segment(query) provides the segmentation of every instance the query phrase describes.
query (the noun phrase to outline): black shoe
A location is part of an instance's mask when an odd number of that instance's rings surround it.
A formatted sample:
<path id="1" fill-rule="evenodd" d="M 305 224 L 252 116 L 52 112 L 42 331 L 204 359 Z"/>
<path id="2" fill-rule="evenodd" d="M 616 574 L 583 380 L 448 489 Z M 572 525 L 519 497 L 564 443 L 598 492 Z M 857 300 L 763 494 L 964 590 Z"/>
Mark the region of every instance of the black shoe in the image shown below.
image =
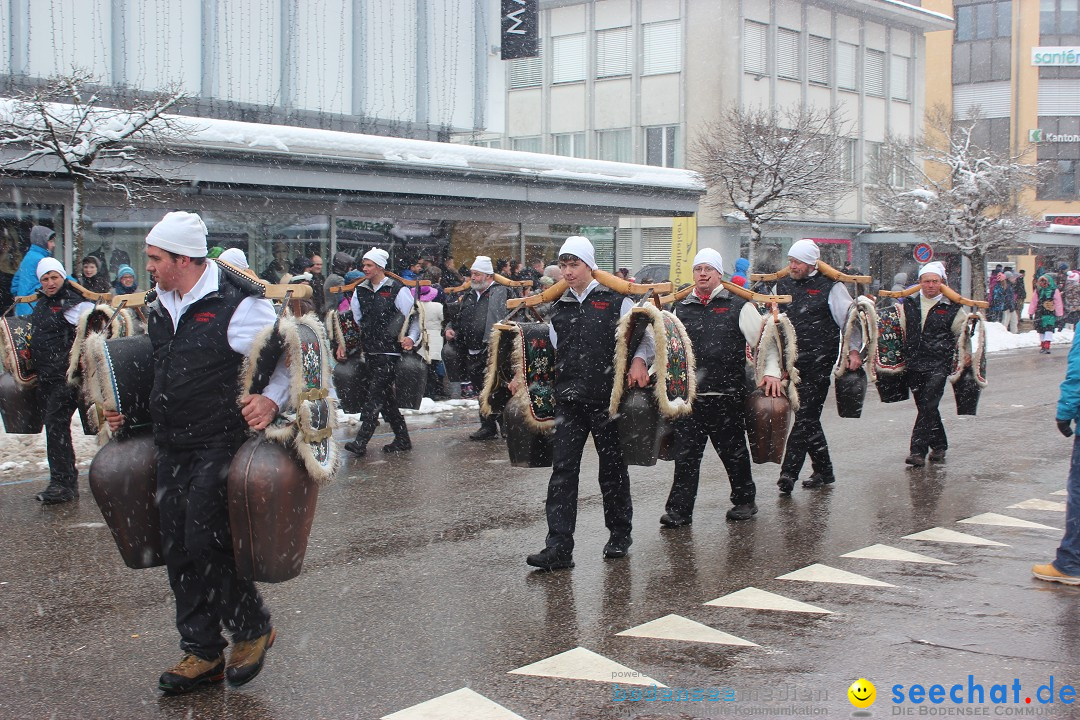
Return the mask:
<path id="1" fill-rule="evenodd" d="M 409 451 L 412 449 L 411 441 L 407 439 L 403 441 L 400 439 L 395 439 L 394 441 L 382 447 L 384 453 L 404 452 Z"/>
<path id="2" fill-rule="evenodd" d="M 727 511 L 726 516 L 728 520 L 738 521 L 749 519 L 759 511 L 755 503 L 750 503 L 737 505 Z"/>
<path id="3" fill-rule="evenodd" d="M 797 479 L 798 478 L 785 475 L 781 475 L 777 483 L 781 495 L 790 495 L 796 483 Z"/>
<path id="4" fill-rule="evenodd" d="M 481 441 L 498 438 L 499 434 L 495 427 L 490 427 L 485 425 L 478 430 L 470 434 L 468 438 L 473 441 Z"/>
<path id="5" fill-rule="evenodd" d="M 45 490 L 35 495 L 35 499 L 45 505 L 49 505 L 60 504 L 72 501 L 78 497 L 78 493 L 69 489 L 58 486 L 50 486 Z"/>
<path id="6" fill-rule="evenodd" d="M 673 512 L 669 512 L 662 515 L 660 519 L 660 524 L 666 528 L 677 528 L 687 526 L 692 523 L 692 517 L 685 517 Z"/>
<path id="7" fill-rule="evenodd" d="M 572 553 L 568 551 L 560 551 L 555 548 L 549 547 L 545 547 L 542 551 L 527 556 L 526 561 L 528 565 L 548 571 L 562 569 L 574 568 L 574 563 L 572 559 Z"/>
<path id="8" fill-rule="evenodd" d="M 924 456 L 912 453 L 905 460 L 905 464 L 915 467 L 921 467 L 925 466 L 926 462 Z"/>
<path id="9" fill-rule="evenodd" d="M 603 548 L 603 554 L 605 558 L 614 559 L 625 557 L 632 542 L 631 536 L 622 536 L 618 537 L 612 536 Z"/>
<path id="10" fill-rule="evenodd" d="M 928 461 L 938 463 L 944 463 L 946 455 L 946 450 L 931 450 L 928 456 Z"/>
<path id="11" fill-rule="evenodd" d="M 802 486 L 805 488 L 816 488 L 835 483 L 835 477 L 831 474 L 826 475 L 815 471 L 808 479 L 802 482 Z"/>
<path id="12" fill-rule="evenodd" d="M 343 448 L 358 457 L 364 457 L 366 454 L 366 447 L 361 445 L 355 441 L 351 441 L 344 444 Z"/>

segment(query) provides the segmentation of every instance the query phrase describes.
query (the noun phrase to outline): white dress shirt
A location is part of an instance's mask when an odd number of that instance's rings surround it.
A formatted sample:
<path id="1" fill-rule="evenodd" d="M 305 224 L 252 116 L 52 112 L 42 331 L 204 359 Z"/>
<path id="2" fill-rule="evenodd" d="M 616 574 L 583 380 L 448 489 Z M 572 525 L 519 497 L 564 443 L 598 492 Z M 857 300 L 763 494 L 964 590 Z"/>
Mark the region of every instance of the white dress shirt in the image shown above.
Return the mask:
<path id="1" fill-rule="evenodd" d="M 230 348 L 246 357 L 251 350 L 256 335 L 267 327 L 273 325 L 278 317 L 270 300 L 246 296 L 239 304 L 230 321 L 227 331 L 227 337 Z M 189 307 L 206 296 L 219 290 L 218 269 L 213 260 L 208 260 L 200 278 L 188 293 L 182 296 L 174 290 L 164 291 L 157 287 L 157 297 L 172 319 L 175 332 L 183 315 Z M 262 395 L 274 401 L 282 411 L 287 409 L 289 393 L 289 378 L 283 355 L 278 362 Z"/>
<path id="2" fill-rule="evenodd" d="M 643 359 L 648 366 L 655 356 L 655 342 L 651 324 L 646 330 L 641 342 L 633 357 Z M 583 303 L 592 290 L 601 284 L 593 279 L 582 293 L 578 293 L 571 288 L 568 292 L 576 299 L 579 304 Z M 620 311 L 620 317 L 624 316 L 631 311 L 636 304 L 634 300 L 628 297 L 624 297 Z M 558 337 L 553 323 L 549 322 L 549 337 L 553 346 L 557 351 Z M 561 298 L 555 302 L 561 302 Z"/>
<path id="3" fill-rule="evenodd" d="M 409 287 L 402 287 L 398 292 L 395 298 L 395 306 L 404 317 L 409 318 L 414 304 L 414 297 Z M 362 313 L 357 296 L 362 287 L 372 287 L 370 281 L 366 279 L 354 290 L 350 303 L 350 307 L 355 321 L 359 325 L 362 320 Z M 420 335 L 419 319 L 415 316 L 411 318 L 407 335 L 415 344 L 419 341 Z M 389 276 L 384 276 L 383 280 L 370 291 L 375 293 L 384 285 L 393 281 Z M 399 355 L 402 353 L 380 353 L 388 355 Z"/>

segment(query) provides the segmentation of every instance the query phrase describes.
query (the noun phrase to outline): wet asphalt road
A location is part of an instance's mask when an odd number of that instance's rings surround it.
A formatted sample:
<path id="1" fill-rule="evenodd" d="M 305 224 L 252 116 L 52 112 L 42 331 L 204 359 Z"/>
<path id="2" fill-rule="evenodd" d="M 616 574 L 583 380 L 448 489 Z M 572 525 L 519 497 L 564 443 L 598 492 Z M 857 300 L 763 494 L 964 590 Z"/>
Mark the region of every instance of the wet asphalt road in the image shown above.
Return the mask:
<path id="1" fill-rule="evenodd" d="M 694 526 L 676 531 L 658 529 L 673 465 L 631 469 L 636 540 L 627 560 L 602 560 L 605 537 L 592 448 L 583 463 L 575 569 L 551 574 L 529 571 L 523 557 L 544 545 L 543 506 L 548 470 L 513 470 L 500 443 L 468 443 L 472 416 L 411 422 L 415 450 L 404 456 L 382 457 L 377 436 L 368 459 L 350 460 L 341 479 L 322 491 L 303 574 L 288 583 L 261 586 L 280 634 L 261 677 L 239 690 L 219 686 L 182 697 L 161 697 L 155 678 L 179 658 L 165 569 L 126 570 L 84 482 L 78 504 L 43 509 L 31 498 L 42 482 L 0 484 L 3 548 L 0 561 L 0 718 L 229 718 L 248 719 L 378 718 L 466 687 L 525 718 L 690 718 L 796 710 L 812 716 L 850 717 L 847 686 L 861 676 L 877 684 L 876 717 L 928 705 L 892 706 L 892 685 L 966 683 L 969 673 L 984 686 L 1021 681 L 1020 705 L 983 706 L 989 716 L 1033 708 L 1022 701 L 1045 682 L 1080 684 L 1080 591 L 1031 580 L 1029 565 L 1051 559 L 1061 532 L 955 523 L 988 511 L 1062 528 L 1063 512 L 1005 508 L 1030 497 L 1062 502 L 1071 443 L 1058 435 L 1052 420 L 1066 352 L 1058 347 L 1049 359 L 1030 350 L 992 355 L 989 382 L 976 418 L 956 418 L 950 389 L 941 404 L 951 445 L 946 464 L 913 471 L 904 466 L 914 404 L 881 405 L 872 390 L 861 420 L 839 420 L 831 397 L 824 418 L 839 482 L 829 490 L 796 490 L 792 499 L 777 498 L 777 465 L 754 465 L 760 511 L 754 521 L 726 523 L 727 482 L 716 454 L 706 453 Z M 580 646 L 673 687 L 731 688 L 735 702 L 616 702 L 612 683 L 520 675 L 508 672 Z M 673 613 L 759 644 L 751 647 L 621 636 L 616 633 Z M 704 602 L 750 585 L 834 611 L 824 615 L 704 606 Z M 890 583 L 896 587 L 866 587 L 775 579 L 816 562 Z M 840 555 L 878 542 L 954 562 L 955 566 L 845 558 Z M 911 541 L 901 537 L 936 525 L 1008 544 L 991 547 Z M 1034 703 L 1053 717 L 1080 717 L 1080 710 Z M 459 710 L 440 717 L 481 717 L 475 710 Z"/>

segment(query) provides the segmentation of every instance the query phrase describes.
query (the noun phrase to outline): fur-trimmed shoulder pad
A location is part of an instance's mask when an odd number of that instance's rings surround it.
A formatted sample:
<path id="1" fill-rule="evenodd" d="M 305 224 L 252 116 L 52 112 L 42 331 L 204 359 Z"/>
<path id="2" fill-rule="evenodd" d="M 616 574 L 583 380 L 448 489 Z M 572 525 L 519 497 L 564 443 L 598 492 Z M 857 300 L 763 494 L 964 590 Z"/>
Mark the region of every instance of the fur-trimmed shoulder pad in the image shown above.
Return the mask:
<path id="1" fill-rule="evenodd" d="M 653 390 L 660 412 L 665 418 L 673 419 L 692 413 L 692 403 L 696 396 L 696 364 L 691 343 L 682 322 L 671 312 L 661 310 L 649 303 L 634 308 L 620 318 L 617 330 L 613 387 L 609 405 L 609 414 L 613 417 L 617 416 L 625 388 L 625 378 L 631 361 L 630 344 L 637 346 L 639 333 L 643 335 L 646 327 L 652 329 L 656 353 L 652 369 L 656 377 Z"/>

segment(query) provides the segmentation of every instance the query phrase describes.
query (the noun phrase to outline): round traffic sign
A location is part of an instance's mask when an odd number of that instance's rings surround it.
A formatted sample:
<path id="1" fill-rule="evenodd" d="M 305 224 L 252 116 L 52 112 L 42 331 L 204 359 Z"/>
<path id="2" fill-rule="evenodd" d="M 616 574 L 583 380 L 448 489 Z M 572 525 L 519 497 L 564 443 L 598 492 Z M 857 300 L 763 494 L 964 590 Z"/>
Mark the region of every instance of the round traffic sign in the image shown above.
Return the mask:
<path id="1" fill-rule="evenodd" d="M 913 254 L 914 259 L 919 263 L 924 264 L 930 262 L 933 258 L 934 253 L 932 247 L 927 243 L 919 243 L 914 247 Z"/>

